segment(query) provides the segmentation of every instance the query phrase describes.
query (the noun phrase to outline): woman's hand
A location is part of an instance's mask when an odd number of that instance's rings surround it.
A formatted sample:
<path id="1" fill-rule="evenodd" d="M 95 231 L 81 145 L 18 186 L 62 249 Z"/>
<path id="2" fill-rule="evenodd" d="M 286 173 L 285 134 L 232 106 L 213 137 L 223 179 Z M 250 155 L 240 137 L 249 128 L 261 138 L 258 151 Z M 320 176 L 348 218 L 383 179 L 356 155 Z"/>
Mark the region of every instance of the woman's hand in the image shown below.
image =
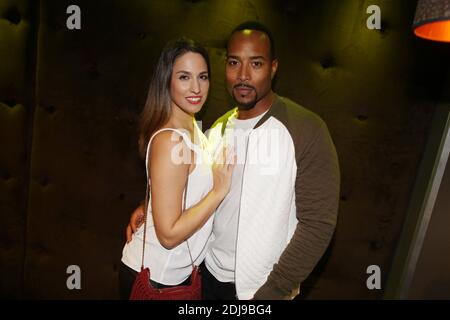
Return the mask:
<path id="1" fill-rule="evenodd" d="M 132 240 L 132 236 L 142 224 L 144 221 L 144 213 L 145 215 L 144 208 L 144 203 L 141 204 L 141 205 L 134 210 L 130 218 L 129 224 L 128 225 L 126 229 L 126 239 L 127 243 L 131 241 Z"/>
<path id="2" fill-rule="evenodd" d="M 236 156 L 234 151 L 230 146 L 226 146 L 218 153 L 214 163 L 212 167 L 213 175 L 213 186 L 212 191 L 216 194 L 222 199 L 227 195 L 230 189 L 233 170 L 235 166 L 236 162 Z"/>

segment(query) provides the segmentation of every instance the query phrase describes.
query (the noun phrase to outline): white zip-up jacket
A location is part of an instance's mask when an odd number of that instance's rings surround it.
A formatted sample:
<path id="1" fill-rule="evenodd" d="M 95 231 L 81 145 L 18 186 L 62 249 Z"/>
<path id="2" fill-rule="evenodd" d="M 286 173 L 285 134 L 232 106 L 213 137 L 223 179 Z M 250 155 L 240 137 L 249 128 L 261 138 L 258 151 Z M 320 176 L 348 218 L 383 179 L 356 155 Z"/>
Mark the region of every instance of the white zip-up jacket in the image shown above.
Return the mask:
<path id="1" fill-rule="evenodd" d="M 297 293 L 301 282 L 308 276 L 322 256 L 330 241 L 336 225 L 338 207 L 340 178 L 337 154 L 326 125 L 317 115 L 287 99 L 276 95 L 272 107 L 259 121 L 248 137 L 247 154 L 243 172 L 241 198 L 238 222 L 235 280 L 238 299 L 286 299 L 293 298 L 293 292 Z M 228 119 L 236 115 L 235 108 L 216 121 L 209 133 L 210 141 L 219 141 L 224 132 Z"/>

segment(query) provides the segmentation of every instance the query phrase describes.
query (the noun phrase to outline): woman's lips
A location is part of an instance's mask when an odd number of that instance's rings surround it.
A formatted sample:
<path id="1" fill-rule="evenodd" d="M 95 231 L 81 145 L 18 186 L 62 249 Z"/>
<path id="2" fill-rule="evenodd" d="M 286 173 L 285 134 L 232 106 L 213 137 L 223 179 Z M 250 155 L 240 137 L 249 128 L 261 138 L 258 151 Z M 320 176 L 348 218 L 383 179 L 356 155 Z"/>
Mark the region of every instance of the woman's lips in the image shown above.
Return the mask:
<path id="1" fill-rule="evenodd" d="M 202 99 L 202 96 L 189 96 L 191 97 L 186 97 L 186 100 L 191 104 L 196 105 L 200 103 Z"/>

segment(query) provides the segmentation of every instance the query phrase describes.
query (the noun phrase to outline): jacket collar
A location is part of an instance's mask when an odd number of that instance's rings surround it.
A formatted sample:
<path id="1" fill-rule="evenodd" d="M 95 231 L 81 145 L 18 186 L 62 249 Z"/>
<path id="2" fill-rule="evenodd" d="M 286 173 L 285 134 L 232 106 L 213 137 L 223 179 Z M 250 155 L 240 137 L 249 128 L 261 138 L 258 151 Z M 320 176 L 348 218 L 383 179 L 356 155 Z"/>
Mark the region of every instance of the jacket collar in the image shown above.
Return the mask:
<path id="1" fill-rule="evenodd" d="M 274 101 L 272 105 L 268 111 L 266 113 L 257 123 L 254 128 L 255 129 L 259 127 L 260 126 L 271 117 L 273 116 L 278 117 L 286 113 L 284 101 L 283 101 L 282 97 L 281 97 L 275 93 L 274 94 Z"/>
<path id="2" fill-rule="evenodd" d="M 278 117 L 282 117 L 286 114 L 284 99 L 275 93 L 274 94 L 274 101 L 272 105 L 262 118 L 258 121 L 254 128 L 255 129 L 259 127 L 272 116 Z M 224 133 L 227 125 L 227 122 L 231 119 L 237 118 L 238 110 L 237 106 L 231 110 L 229 111 L 230 115 L 224 119 L 221 129 L 221 135 L 223 136 Z"/>

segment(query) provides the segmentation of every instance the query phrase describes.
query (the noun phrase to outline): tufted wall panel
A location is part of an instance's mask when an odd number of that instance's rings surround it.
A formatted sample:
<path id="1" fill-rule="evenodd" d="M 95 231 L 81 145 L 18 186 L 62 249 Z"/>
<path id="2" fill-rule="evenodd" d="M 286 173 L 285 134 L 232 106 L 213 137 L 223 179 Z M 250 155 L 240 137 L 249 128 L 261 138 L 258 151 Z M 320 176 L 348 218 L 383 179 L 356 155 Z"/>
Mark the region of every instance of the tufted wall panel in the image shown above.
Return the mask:
<path id="1" fill-rule="evenodd" d="M 20 1 L 6 0 L 0 2 L 0 144 L 1 148 L 0 159 L 0 272 L 1 276 L 0 285 L 0 297 L 18 297 L 22 296 L 23 282 L 24 248 L 26 224 L 26 202 L 28 190 L 29 151 L 31 128 L 34 106 L 34 87 L 36 51 L 36 36 L 37 28 L 35 4 L 24 0 Z"/>
<path id="2" fill-rule="evenodd" d="M 336 233 L 329 250 L 303 286 L 302 298 L 380 298 L 383 290 L 368 291 L 366 267 L 373 264 L 380 265 L 385 281 L 406 213 L 410 195 L 440 88 L 441 79 L 448 70 L 448 47 L 426 43 L 413 37 L 410 28 L 416 3 L 407 0 L 279 1 L 266 0 L 204 1 L 173 0 L 169 1 L 109 1 L 43 0 L 38 1 L 1 1 L 0 6 L 0 50 L 3 61 L 0 65 L 0 141 L 3 148 L 0 159 L 0 223 L 0 295 L 9 297 L 20 296 L 30 298 L 117 298 L 117 270 L 124 239 L 124 228 L 132 210 L 144 196 L 145 172 L 137 153 L 136 121 L 145 99 L 148 81 L 162 46 L 170 39 L 183 35 L 194 38 L 206 46 L 211 56 L 212 68 L 211 90 L 207 104 L 199 115 L 205 129 L 232 104 L 224 85 L 224 61 L 227 36 L 234 26 L 247 19 L 261 20 L 274 30 L 281 65 L 275 85 L 277 92 L 298 102 L 319 114 L 327 123 L 338 151 L 342 177 L 340 212 Z M 382 8 L 382 30 L 366 29 L 366 8 L 374 3 Z M 81 266 L 82 290 L 68 290 L 66 268 L 70 265 Z M 81 8 L 81 30 L 68 30 L 66 8 L 75 3 Z"/>
<path id="3" fill-rule="evenodd" d="M 375 298 L 380 296 L 380 291 L 366 289 L 366 267 L 373 264 L 381 267 L 383 287 L 409 202 L 409 198 L 434 107 L 433 102 L 438 98 L 443 76 L 448 72 L 448 46 L 425 44 L 412 37 L 410 23 L 415 7 L 415 3 L 403 1 L 330 1 L 325 8 L 317 4 L 292 2 L 291 13 L 297 18 L 287 19 L 289 24 L 281 25 L 282 30 L 287 30 L 286 39 L 297 39 L 297 43 L 289 43 L 296 49 L 283 48 L 282 53 L 289 53 L 287 57 L 281 57 L 280 61 L 289 61 L 285 69 L 281 64 L 278 82 L 279 91 L 311 108 L 325 120 L 329 127 L 338 151 L 342 175 L 340 213 L 335 238 L 329 251 L 304 286 L 306 298 Z M 371 4 L 379 4 L 382 14 L 382 30 L 370 30 L 364 27 L 367 18 L 366 9 Z"/>

